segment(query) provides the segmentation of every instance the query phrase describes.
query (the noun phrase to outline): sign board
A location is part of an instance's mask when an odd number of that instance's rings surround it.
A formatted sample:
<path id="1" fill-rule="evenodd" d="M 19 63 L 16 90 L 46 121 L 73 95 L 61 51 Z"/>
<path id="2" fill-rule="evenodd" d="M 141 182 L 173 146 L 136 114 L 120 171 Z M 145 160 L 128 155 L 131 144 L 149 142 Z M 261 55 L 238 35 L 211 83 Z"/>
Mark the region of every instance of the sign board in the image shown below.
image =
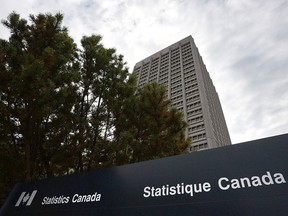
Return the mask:
<path id="1" fill-rule="evenodd" d="M 170 216 L 191 216 L 230 215 L 236 216 L 251 215 L 255 216 L 288 215 L 288 134 L 210 150 L 128 165 L 49 179 L 26 184 L 17 184 L 2 208 L 0 215 L 16 215 L 29 216 L 33 215 L 50 216 L 76 215 L 121 216 L 157 216 L 161 215 Z"/>

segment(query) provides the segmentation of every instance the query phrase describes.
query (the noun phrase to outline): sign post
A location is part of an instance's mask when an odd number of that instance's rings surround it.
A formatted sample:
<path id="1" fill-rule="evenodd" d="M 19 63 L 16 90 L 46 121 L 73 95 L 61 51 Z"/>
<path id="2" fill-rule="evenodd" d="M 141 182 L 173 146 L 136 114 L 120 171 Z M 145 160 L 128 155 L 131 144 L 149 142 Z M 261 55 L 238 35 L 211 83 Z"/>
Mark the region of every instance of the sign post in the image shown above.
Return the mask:
<path id="1" fill-rule="evenodd" d="M 23 215 L 60 216 L 64 215 L 139 216 L 154 216 L 163 215 L 167 216 L 200 215 L 210 216 L 219 215 L 244 216 L 251 215 L 255 216 L 288 215 L 288 134 L 277 136 L 235 145 L 161 159 L 83 173 L 48 179 L 27 184 L 17 184 L 1 209 L 0 215 Z"/>

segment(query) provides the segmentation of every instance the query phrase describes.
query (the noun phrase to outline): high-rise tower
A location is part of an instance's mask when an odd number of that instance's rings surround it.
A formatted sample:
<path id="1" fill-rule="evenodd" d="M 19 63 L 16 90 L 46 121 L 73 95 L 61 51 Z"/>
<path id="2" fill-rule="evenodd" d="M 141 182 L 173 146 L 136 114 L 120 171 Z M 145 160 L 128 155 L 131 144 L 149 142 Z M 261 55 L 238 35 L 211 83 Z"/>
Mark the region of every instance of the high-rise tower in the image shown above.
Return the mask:
<path id="1" fill-rule="evenodd" d="M 137 83 L 139 88 L 149 82 L 158 82 L 167 86 L 167 96 L 171 100 L 174 107 L 183 112 L 184 118 L 188 124 L 186 132 L 186 137 L 191 137 L 192 143 L 190 147 L 190 151 L 219 147 L 232 144 L 230 138 L 218 95 L 209 74 L 196 46 L 192 37 L 188 36 L 182 40 L 152 55 L 137 63 L 134 67 L 134 71 L 137 75 L 138 79 Z"/>

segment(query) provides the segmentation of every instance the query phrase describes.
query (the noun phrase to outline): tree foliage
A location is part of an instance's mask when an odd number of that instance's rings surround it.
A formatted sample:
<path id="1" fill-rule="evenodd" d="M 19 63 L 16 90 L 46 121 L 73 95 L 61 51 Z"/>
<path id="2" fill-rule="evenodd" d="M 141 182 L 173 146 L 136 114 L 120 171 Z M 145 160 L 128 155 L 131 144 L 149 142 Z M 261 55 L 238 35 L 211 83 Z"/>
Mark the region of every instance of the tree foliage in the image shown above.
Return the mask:
<path id="1" fill-rule="evenodd" d="M 157 83 L 150 83 L 138 90 L 136 94 L 129 98 L 125 102 L 124 106 L 122 126 L 117 130 L 118 136 L 116 140 L 116 145 L 120 145 L 115 158 L 118 163 L 131 163 L 147 160 L 155 159 L 183 153 L 186 149 L 188 147 L 189 141 L 185 139 L 185 135 L 186 122 L 183 121 L 182 113 L 174 108 L 171 108 L 171 102 L 167 99 L 165 87 Z"/>
<path id="2" fill-rule="evenodd" d="M 63 175 L 92 169 L 142 161 L 173 155 L 185 152 L 188 143 L 185 139 L 184 132 L 186 126 L 181 114 L 177 110 L 170 108 L 170 103 L 166 96 L 166 88 L 156 83 L 151 83 L 141 89 L 137 90 L 136 85 L 136 78 L 134 74 L 129 74 L 122 55 L 117 55 L 115 49 L 105 48 L 101 42 L 101 35 L 84 36 L 81 41 L 81 48 L 77 48 L 67 29 L 62 26 L 63 14 L 54 15 L 48 14 L 30 15 L 30 21 L 23 19 L 16 13 L 11 13 L 7 19 L 1 22 L 10 30 L 9 40 L 0 39 L 0 176 L 0 192 L 12 186 L 19 181 L 28 181 L 53 176 Z"/>
<path id="3" fill-rule="evenodd" d="M 16 158 L 24 164 L 24 173 L 20 172 L 18 174 L 24 175 L 27 181 L 44 176 L 49 176 L 53 175 L 53 162 L 57 153 L 62 150 L 61 142 L 65 133 L 69 132 L 70 112 L 76 100 L 76 87 L 74 84 L 77 80 L 77 71 L 73 67 L 75 59 L 76 50 L 76 46 L 71 38 L 67 35 L 67 29 L 60 26 L 63 18 L 62 14 L 30 16 L 31 22 L 29 26 L 26 20 L 20 18 L 18 14 L 12 13 L 3 24 L 10 29 L 11 35 L 8 41 L 0 40 L 0 51 L 1 55 L 0 60 L 1 69 L 0 74 L 1 102 L 0 106 L 1 112 L 1 133 L 4 139 L 3 147 L 17 155 Z"/>

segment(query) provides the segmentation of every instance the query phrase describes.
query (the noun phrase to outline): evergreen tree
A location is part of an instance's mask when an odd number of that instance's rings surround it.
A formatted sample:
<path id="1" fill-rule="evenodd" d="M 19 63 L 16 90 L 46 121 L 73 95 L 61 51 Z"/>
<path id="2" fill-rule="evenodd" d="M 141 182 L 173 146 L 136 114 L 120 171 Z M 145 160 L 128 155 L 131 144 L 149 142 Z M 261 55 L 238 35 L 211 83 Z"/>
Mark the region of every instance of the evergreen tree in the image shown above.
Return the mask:
<path id="1" fill-rule="evenodd" d="M 171 101 L 167 99 L 166 93 L 166 89 L 163 85 L 156 83 L 148 83 L 142 88 L 132 97 L 126 101 L 123 113 L 125 113 L 123 128 L 119 127 L 120 141 L 121 145 L 118 150 L 118 156 L 114 159 L 120 163 L 127 163 L 136 162 L 170 156 L 184 153 L 189 144 L 189 140 L 185 140 L 185 129 L 187 125 L 183 118 L 182 113 L 174 108 L 171 108 Z"/>
<path id="2" fill-rule="evenodd" d="M 128 70 L 125 66 L 122 55 L 117 55 L 115 49 L 106 49 L 100 42 L 102 37 L 95 35 L 89 37 L 85 37 L 81 40 L 82 48 L 80 56 L 80 60 L 81 70 L 80 68 L 81 80 L 78 90 L 80 100 L 75 107 L 75 111 L 78 121 L 74 134 L 71 141 L 72 145 L 76 147 L 77 154 L 75 156 L 75 162 L 77 165 L 74 169 L 77 171 L 89 170 L 92 168 L 108 166 L 110 156 L 108 152 L 111 146 L 111 142 L 114 138 L 113 133 L 115 129 L 116 120 L 120 114 L 122 105 L 124 100 L 127 96 L 135 91 L 135 85 L 133 90 L 130 86 Z"/>
<path id="3" fill-rule="evenodd" d="M 71 112 L 77 96 L 76 92 L 77 72 L 74 67 L 74 63 L 76 54 L 76 46 L 71 38 L 68 36 L 66 28 L 61 27 L 61 23 L 63 19 L 63 15 L 59 14 L 53 16 L 49 14 L 40 14 L 37 16 L 30 15 L 31 24 L 24 19 L 20 19 L 19 14 L 13 13 L 3 23 L 10 31 L 11 35 L 9 41 L 1 40 L 0 43 L 0 95 L 1 99 L 0 104 L 1 114 L 1 143 L 6 151 L 10 152 L 17 160 L 15 167 L 19 163 L 23 164 L 24 172 L 19 172 L 19 177 L 14 179 L 22 179 L 24 174 L 27 181 L 57 174 L 57 163 L 52 161 L 62 160 L 56 152 L 64 151 L 63 140 L 69 130 Z"/>
<path id="4" fill-rule="evenodd" d="M 95 35 L 82 37 L 80 50 L 68 34 L 68 29 L 62 26 L 63 14 L 54 15 L 48 14 L 30 15 L 30 21 L 23 19 L 16 13 L 11 13 L 8 19 L 1 22 L 10 30 L 9 41 L 0 39 L 0 187 L 0 194 L 4 194 L 16 183 L 88 170 L 95 168 L 119 165 L 147 160 L 179 154 L 185 152 L 188 142 L 185 138 L 184 132 L 186 125 L 180 112 L 170 107 L 171 103 L 167 100 L 165 87 L 155 83 L 148 84 L 137 91 L 135 74 L 129 74 L 128 69 L 122 55 L 117 55 L 115 49 L 105 48 L 101 42 L 101 36 Z"/>

